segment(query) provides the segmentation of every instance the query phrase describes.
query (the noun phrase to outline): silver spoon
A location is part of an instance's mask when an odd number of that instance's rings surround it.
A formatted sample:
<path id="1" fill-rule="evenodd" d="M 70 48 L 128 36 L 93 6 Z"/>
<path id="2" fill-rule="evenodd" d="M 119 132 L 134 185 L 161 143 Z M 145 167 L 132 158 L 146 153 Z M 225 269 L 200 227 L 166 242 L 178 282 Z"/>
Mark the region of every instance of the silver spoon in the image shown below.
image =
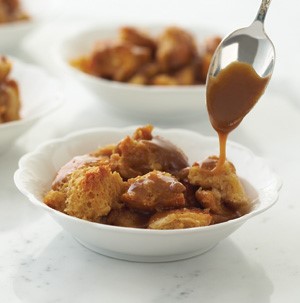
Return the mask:
<path id="1" fill-rule="evenodd" d="M 212 125 L 218 133 L 220 153 L 218 163 L 214 170 L 216 172 L 220 170 L 225 162 L 226 158 L 226 144 L 228 133 L 238 126 L 245 116 L 255 104 L 267 85 L 272 74 L 275 61 L 275 50 L 273 44 L 266 34 L 264 28 L 264 20 L 271 0 L 263 0 L 256 17 L 250 26 L 235 31 L 223 39 L 217 48 L 213 56 L 209 69 L 206 82 L 207 88 L 207 107 Z M 237 78 L 237 70 L 228 78 L 221 83 L 216 80 L 219 73 L 225 69 L 229 65 L 238 62 L 251 66 L 261 79 L 257 80 L 254 75 L 255 81 L 251 80 L 247 89 L 241 84 L 243 79 Z M 247 82 L 251 79 L 245 72 L 244 76 Z M 235 83 L 239 83 L 240 87 L 234 87 Z M 236 103 L 235 96 L 239 96 Z"/>
<path id="2" fill-rule="evenodd" d="M 230 34 L 221 41 L 215 52 L 211 62 L 207 77 L 207 82 L 211 76 L 216 76 L 221 70 L 234 61 L 238 61 L 247 63 L 251 65 L 260 77 L 271 77 L 275 62 L 275 49 L 273 44 L 265 32 L 264 27 L 264 22 L 271 0 L 262 0 L 262 2 L 256 17 L 250 26 L 237 30 Z"/>

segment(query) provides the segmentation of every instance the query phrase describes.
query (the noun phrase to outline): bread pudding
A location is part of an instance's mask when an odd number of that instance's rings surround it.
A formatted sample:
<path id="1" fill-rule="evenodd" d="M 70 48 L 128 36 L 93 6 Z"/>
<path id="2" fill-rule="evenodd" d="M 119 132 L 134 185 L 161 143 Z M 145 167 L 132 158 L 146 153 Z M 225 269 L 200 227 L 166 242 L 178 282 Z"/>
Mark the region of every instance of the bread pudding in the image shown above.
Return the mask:
<path id="1" fill-rule="evenodd" d="M 21 105 L 18 85 L 16 81 L 10 78 L 10 73 L 12 66 L 11 62 L 5 57 L 0 56 L 0 124 L 3 123 L 18 120 L 20 119 L 20 109 Z"/>
<path id="2" fill-rule="evenodd" d="M 28 20 L 29 18 L 27 14 L 22 10 L 21 5 L 19 0 L 0 0 L 0 24 L 3 23 L 8 23 L 16 21 L 24 20 Z"/>
<path id="3" fill-rule="evenodd" d="M 242 216 L 251 210 L 251 205 L 233 164 L 227 160 L 222 169 L 215 174 L 213 170 L 218 160 L 217 156 L 212 156 L 202 162 L 197 162 L 189 166 L 187 157 L 182 150 L 166 139 L 159 136 L 153 135 L 153 126 L 148 125 L 136 129 L 132 136 L 127 136 L 119 142 L 93 150 L 88 154 L 74 157 L 59 170 L 52 184 L 52 188 L 44 195 L 44 202 L 52 208 L 71 216 L 98 223 L 126 227 L 153 229 L 179 229 L 206 226 L 223 222 Z"/>
<path id="4" fill-rule="evenodd" d="M 182 28 L 175 26 L 166 27 L 159 35 L 155 36 L 150 34 L 135 27 L 125 26 L 118 29 L 118 38 L 101 41 L 96 41 L 93 48 L 90 53 L 78 58 L 73 58 L 70 63 L 75 67 L 86 73 L 109 80 L 117 81 L 141 85 L 189 85 L 204 84 L 212 55 L 221 40 L 219 36 L 209 37 L 198 43 L 191 33 Z"/>

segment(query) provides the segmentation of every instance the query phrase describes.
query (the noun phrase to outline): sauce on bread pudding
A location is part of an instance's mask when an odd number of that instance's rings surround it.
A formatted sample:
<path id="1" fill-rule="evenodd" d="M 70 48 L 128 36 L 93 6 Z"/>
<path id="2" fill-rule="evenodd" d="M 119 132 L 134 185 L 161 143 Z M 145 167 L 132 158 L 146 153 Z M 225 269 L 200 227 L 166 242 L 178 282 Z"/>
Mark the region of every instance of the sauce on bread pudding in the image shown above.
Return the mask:
<path id="1" fill-rule="evenodd" d="M 153 126 L 148 125 L 136 129 L 132 136 L 127 136 L 117 143 L 101 147 L 85 155 L 77 156 L 72 159 L 59 170 L 50 190 L 44 195 L 44 201 L 48 206 L 71 216 L 98 223 L 126 227 L 153 229 L 178 229 L 205 226 L 230 220 L 241 216 L 250 210 L 251 205 L 242 184 L 239 179 L 232 163 L 226 160 L 218 174 L 212 174 L 209 169 L 216 165 L 219 157 L 210 157 L 201 164 L 195 163 L 190 166 L 186 155 L 181 149 L 163 137 L 152 135 Z"/>

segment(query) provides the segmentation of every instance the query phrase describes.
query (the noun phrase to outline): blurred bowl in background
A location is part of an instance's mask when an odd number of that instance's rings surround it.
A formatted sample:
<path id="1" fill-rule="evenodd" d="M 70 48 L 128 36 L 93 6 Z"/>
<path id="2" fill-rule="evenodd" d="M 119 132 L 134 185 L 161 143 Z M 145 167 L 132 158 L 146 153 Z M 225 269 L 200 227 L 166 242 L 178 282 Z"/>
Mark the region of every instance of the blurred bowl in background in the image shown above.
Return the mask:
<path id="1" fill-rule="evenodd" d="M 55 79 L 51 77 L 41 69 L 33 65 L 25 63 L 14 58 L 9 58 L 12 63 L 12 69 L 9 78 L 13 79 L 18 83 L 21 102 L 21 119 L 16 121 L 6 122 L 0 124 L 0 153 L 5 151 L 16 139 L 24 133 L 39 120 L 46 116 L 59 107 L 62 103 L 62 92 L 59 84 Z"/>
<path id="2" fill-rule="evenodd" d="M 103 41 L 117 38 L 119 26 L 92 26 L 87 29 L 64 38 L 57 46 L 54 51 L 54 60 L 58 65 L 62 72 L 66 72 L 69 76 L 74 77 L 99 97 L 99 101 L 106 105 L 109 109 L 124 116 L 147 119 L 153 122 L 163 119 L 185 119 L 193 116 L 198 117 L 204 113 L 206 114 L 205 97 L 205 85 L 180 85 L 172 86 L 138 85 L 108 80 L 88 74 L 74 67 L 70 64 L 70 60 L 89 54 L 97 41 Z M 211 30 L 202 28 L 196 29 L 185 29 L 195 37 L 196 41 L 202 41 L 206 38 L 217 34 Z M 156 35 L 162 31 L 166 26 L 137 26 L 135 27 L 145 29 L 151 34 Z"/>
<path id="3" fill-rule="evenodd" d="M 42 22 L 46 21 L 50 19 L 57 13 L 61 4 L 59 0 L 19 0 L 23 11 L 29 16 L 29 20 L 22 20 L 6 23 L 0 23 L 0 35 L 1 39 L 0 46 L 0 53 L 8 52 L 23 39 L 25 35 L 35 28 Z"/>

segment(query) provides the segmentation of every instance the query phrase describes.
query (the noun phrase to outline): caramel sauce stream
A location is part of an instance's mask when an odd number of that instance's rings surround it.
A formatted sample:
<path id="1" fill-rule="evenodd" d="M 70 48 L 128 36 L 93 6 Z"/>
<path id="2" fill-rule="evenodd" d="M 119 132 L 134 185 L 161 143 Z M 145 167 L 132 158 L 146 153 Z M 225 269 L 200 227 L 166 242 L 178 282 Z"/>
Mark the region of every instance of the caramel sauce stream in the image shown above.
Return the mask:
<path id="1" fill-rule="evenodd" d="M 218 134 L 220 151 L 219 160 L 213 171 L 218 172 L 223 165 L 226 159 L 226 145 L 228 134 L 239 125 L 244 118 L 257 102 L 264 92 L 267 85 L 271 77 L 260 77 L 251 65 L 247 63 L 237 61 L 230 64 L 219 72 L 219 73 L 216 77 L 212 76 L 208 79 L 206 96 L 207 108 L 211 124 Z"/>

